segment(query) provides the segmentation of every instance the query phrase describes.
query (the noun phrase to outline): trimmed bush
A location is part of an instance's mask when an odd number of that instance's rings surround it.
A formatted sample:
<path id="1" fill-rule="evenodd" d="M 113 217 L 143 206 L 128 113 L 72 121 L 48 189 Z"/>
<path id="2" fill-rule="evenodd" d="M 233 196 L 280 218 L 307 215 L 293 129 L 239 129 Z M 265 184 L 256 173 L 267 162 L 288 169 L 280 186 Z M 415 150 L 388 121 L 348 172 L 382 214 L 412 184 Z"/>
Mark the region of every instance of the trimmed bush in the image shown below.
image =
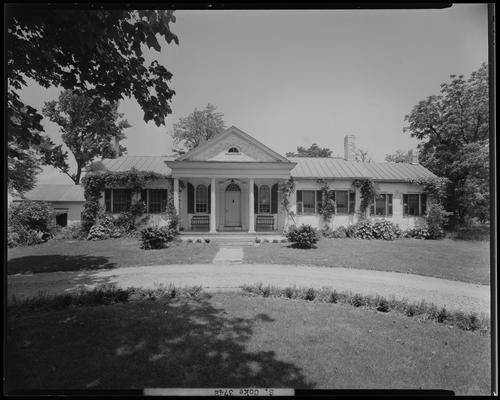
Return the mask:
<path id="1" fill-rule="evenodd" d="M 323 228 L 321 232 L 322 236 L 326 238 L 341 239 L 346 238 L 347 236 L 347 228 L 342 226 L 337 228 L 334 230 L 328 226 L 324 228 Z"/>
<path id="2" fill-rule="evenodd" d="M 316 229 L 309 225 L 302 225 L 298 228 L 294 227 L 292 228 L 285 234 L 288 240 L 293 243 L 294 247 L 305 249 L 310 249 L 313 245 L 317 243 L 319 239 L 319 234 Z"/>
<path id="3" fill-rule="evenodd" d="M 55 237 L 56 239 L 65 240 L 82 240 L 86 238 L 86 236 L 82 229 L 82 227 L 80 223 L 74 223 L 76 224 L 69 225 L 61 228 Z"/>
<path id="4" fill-rule="evenodd" d="M 159 249 L 167 247 L 169 242 L 173 241 L 175 237 L 177 232 L 175 230 L 165 226 L 161 227 L 154 226 L 150 227 L 147 227 L 141 230 L 141 248 L 146 249 Z"/>
<path id="5" fill-rule="evenodd" d="M 12 204 L 9 208 L 8 213 L 8 247 L 35 245 L 44 242 L 52 237 L 52 233 L 55 229 L 53 218 L 53 214 L 48 204 L 44 202 L 27 200 L 20 201 L 22 202 Z"/>
<path id="6" fill-rule="evenodd" d="M 421 225 L 423 226 L 416 227 L 405 232 L 404 233 L 404 237 L 411 238 L 421 239 L 428 240 L 426 239 L 431 239 L 431 236 L 429 231 L 427 227 L 427 225 Z"/>
<path id="7" fill-rule="evenodd" d="M 341 232 L 350 238 L 357 238 L 367 240 L 373 239 L 388 240 L 393 240 L 402 236 L 402 231 L 398 226 L 387 220 L 379 220 L 373 221 L 365 219 L 358 222 L 357 223 L 346 228 Z"/>

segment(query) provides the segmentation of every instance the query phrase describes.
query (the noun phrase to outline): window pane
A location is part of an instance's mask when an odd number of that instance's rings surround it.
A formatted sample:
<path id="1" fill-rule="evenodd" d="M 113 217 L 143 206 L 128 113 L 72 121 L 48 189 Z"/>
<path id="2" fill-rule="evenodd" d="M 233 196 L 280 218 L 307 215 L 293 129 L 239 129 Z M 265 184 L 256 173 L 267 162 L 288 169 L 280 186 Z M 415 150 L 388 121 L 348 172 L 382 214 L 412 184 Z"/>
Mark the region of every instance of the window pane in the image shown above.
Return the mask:
<path id="1" fill-rule="evenodd" d="M 130 191 L 127 189 L 114 189 L 113 192 L 113 212 L 116 213 L 123 212 L 127 211 L 130 201 Z"/>
<path id="2" fill-rule="evenodd" d="M 304 213 L 315 213 L 315 191 L 302 191 L 303 203 L 303 207 Z"/>
<path id="3" fill-rule="evenodd" d="M 203 185 L 198 185 L 196 189 L 196 201 L 195 212 L 198 213 L 206 213 L 207 211 L 208 205 L 207 188 Z"/>
<path id="4" fill-rule="evenodd" d="M 385 216 L 386 214 L 386 195 L 384 194 L 380 194 L 375 196 L 375 215 Z"/>
<path id="5" fill-rule="evenodd" d="M 348 192 L 346 191 L 336 191 L 335 194 L 336 205 L 337 213 L 340 214 L 347 214 L 348 212 Z"/>
<path id="6" fill-rule="evenodd" d="M 270 205 L 271 201 L 270 195 L 271 197 L 269 186 L 265 185 L 261 185 L 259 191 L 259 212 L 262 213 L 270 213 Z"/>
<path id="7" fill-rule="evenodd" d="M 417 194 L 408 194 L 407 197 L 408 200 L 407 205 L 407 215 L 414 216 L 418 216 L 419 214 L 419 195 Z"/>
<path id="8" fill-rule="evenodd" d="M 149 192 L 149 212 L 152 213 L 160 213 L 161 211 L 161 194 L 162 190 L 158 189 L 150 189 Z"/>

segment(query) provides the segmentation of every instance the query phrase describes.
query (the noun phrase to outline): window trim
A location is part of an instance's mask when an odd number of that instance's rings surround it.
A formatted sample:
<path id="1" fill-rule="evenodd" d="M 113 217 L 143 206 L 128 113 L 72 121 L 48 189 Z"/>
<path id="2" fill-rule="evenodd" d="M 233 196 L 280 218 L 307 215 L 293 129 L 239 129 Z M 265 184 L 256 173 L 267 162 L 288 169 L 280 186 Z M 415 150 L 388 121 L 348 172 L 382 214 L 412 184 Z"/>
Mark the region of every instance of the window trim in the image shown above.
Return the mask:
<path id="1" fill-rule="evenodd" d="M 239 147 L 234 145 L 232 145 L 227 149 L 226 154 L 231 155 L 241 155 L 241 151 Z M 229 150 L 234 149 L 238 150 L 236 152 L 232 152 Z"/>
<path id="2" fill-rule="evenodd" d="M 299 189 L 302 193 L 302 201 L 300 202 L 296 201 L 296 205 L 297 215 L 319 215 L 318 201 L 319 203 L 322 200 L 318 198 L 318 194 L 319 190 L 315 189 Z M 304 212 L 303 201 L 303 191 L 313 191 L 315 197 L 314 201 L 315 207 L 314 213 L 308 212 Z M 336 206 L 335 215 L 347 216 L 355 214 L 355 208 L 356 206 L 354 202 L 352 210 L 350 206 L 351 204 L 351 194 L 353 191 L 348 189 L 342 190 L 343 189 L 338 190 L 332 189 L 335 193 L 335 199 L 337 196 L 337 192 L 347 192 L 347 205 L 346 203 L 347 212 L 338 213 Z M 299 204 L 301 204 L 302 212 L 298 212 Z M 355 193 L 354 195 L 354 201 L 355 199 Z"/>
<path id="3" fill-rule="evenodd" d="M 302 210 L 302 212 L 298 213 L 298 206 L 299 202 L 296 201 L 297 214 L 300 215 L 316 215 L 318 214 L 317 203 L 317 190 L 315 189 L 299 189 L 302 193 L 302 201 L 300 202 Z M 304 201 L 304 192 L 313 192 L 314 194 L 314 208 L 315 206 L 314 212 L 304 212 L 304 205 L 303 207 Z"/>
<path id="4" fill-rule="evenodd" d="M 403 217 L 422 217 L 425 215 L 422 211 L 422 195 L 425 195 L 425 193 L 421 193 L 409 192 L 408 193 L 404 193 L 403 192 L 401 200 L 402 198 Z M 418 213 L 417 215 L 413 215 L 409 214 L 405 211 L 406 206 L 405 208 L 404 196 L 408 196 L 406 195 L 417 195 L 418 197 Z"/>
<path id="5" fill-rule="evenodd" d="M 165 190 L 167 195 L 166 196 L 166 205 L 168 205 L 168 189 L 166 188 L 149 188 L 145 189 L 142 189 L 146 191 L 146 213 L 149 214 L 160 214 L 166 211 L 162 211 L 162 206 L 161 191 L 160 194 L 160 211 L 158 212 L 152 212 L 150 209 L 151 202 L 150 199 L 150 192 L 151 190 L 156 191 L 156 190 L 160 191 Z"/>
<path id="6" fill-rule="evenodd" d="M 376 193 L 378 194 L 374 195 L 373 200 L 370 206 L 370 216 L 375 217 L 393 217 L 394 209 L 394 193 L 384 192 L 381 193 Z M 376 197 L 379 195 L 384 195 L 385 197 L 385 214 L 381 215 L 376 214 Z M 391 203 L 392 213 L 389 213 L 389 196 L 391 196 Z M 372 206 L 373 208 L 373 214 L 371 211 Z"/>
<path id="7" fill-rule="evenodd" d="M 208 214 L 208 195 L 209 197 L 208 189 L 208 185 L 202 184 L 204 183 L 199 183 L 201 184 L 196 185 L 194 189 L 194 214 Z M 197 211 L 198 201 L 198 189 L 200 186 L 204 187 L 206 192 L 206 202 L 204 203 L 206 207 L 206 211 Z"/>
<path id="8" fill-rule="evenodd" d="M 119 190 L 124 191 L 129 191 L 130 195 L 129 204 L 133 203 L 132 202 L 132 197 L 133 195 L 130 189 L 124 188 L 109 188 L 110 192 L 110 210 L 109 212 L 113 214 L 119 213 L 127 211 L 128 207 L 126 207 L 126 209 L 122 211 L 116 211 L 115 208 L 115 191 Z M 127 204 L 127 201 L 125 201 L 125 204 Z"/>

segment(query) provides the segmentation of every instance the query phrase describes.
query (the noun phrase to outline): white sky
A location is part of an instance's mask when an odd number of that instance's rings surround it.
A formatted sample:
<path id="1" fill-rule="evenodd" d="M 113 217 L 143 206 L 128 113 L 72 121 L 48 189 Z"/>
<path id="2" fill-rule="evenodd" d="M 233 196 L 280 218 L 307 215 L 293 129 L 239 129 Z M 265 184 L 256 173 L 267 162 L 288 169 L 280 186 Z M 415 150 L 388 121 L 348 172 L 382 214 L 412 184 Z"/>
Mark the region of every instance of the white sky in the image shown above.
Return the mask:
<path id="1" fill-rule="evenodd" d="M 158 59 L 174 75 L 170 83 L 176 94 L 172 104 L 173 114 L 168 117 L 167 125 L 161 127 L 143 122 L 143 113 L 135 100 L 123 100 L 119 109 L 131 124 L 125 143 L 129 155 L 158 155 L 171 153 L 171 132 L 173 123 L 197 108 L 202 110 L 210 101 L 224 116 L 227 126 L 235 125 L 281 154 L 313 143 L 333 149 L 334 155 L 343 155 L 343 136 L 355 133 L 357 146 L 368 151 L 375 161 L 383 161 L 386 154 L 398 149 L 407 150 L 416 146 L 417 142 L 402 131 L 405 117 L 417 102 L 439 92 L 440 84 L 454 74 L 468 76 L 487 60 L 487 4 L 455 4 L 452 8 L 441 10 L 363 10 L 341 11 L 334 10 L 266 11 L 176 11 L 177 22 L 170 27 L 179 36 L 180 46 L 164 44 L 162 53 L 147 50 L 147 60 Z M 20 93 L 25 102 L 41 110 L 44 101 L 57 99 L 59 92 L 57 88 L 44 89 L 32 82 Z M 51 168 L 45 168 L 39 179 L 39 183 L 71 183 L 68 177 Z M 57 125 L 44 120 L 43 124 L 48 134 L 59 144 Z"/>

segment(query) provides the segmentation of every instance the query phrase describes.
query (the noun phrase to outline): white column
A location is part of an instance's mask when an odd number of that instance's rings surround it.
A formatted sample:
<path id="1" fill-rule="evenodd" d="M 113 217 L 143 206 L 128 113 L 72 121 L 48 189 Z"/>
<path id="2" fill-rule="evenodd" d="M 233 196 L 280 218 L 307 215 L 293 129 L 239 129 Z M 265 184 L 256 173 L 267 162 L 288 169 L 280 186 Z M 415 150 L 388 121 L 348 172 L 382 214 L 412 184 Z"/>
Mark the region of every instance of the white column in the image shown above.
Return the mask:
<path id="1" fill-rule="evenodd" d="M 211 178 L 211 194 L 210 192 L 211 199 L 210 220 L 210 232 L 215 234 L 216 230 L 216 182 L 215 178 Z"/>
<path id="2" fill-rule="evenodd" d="M 254 178 L 250 178 L 249 181 L 249 229 L 248 233 L 255 233 L 255 226 L 254 205 Z"/>
<path id="3" fill-rule="evenodd" d="M 178 178 L 174 178 L 173 189 L 173 200 L 175 209 L 178 215 L 179 215 L 180 212 L 179 207 L 179 180 Z"/>

